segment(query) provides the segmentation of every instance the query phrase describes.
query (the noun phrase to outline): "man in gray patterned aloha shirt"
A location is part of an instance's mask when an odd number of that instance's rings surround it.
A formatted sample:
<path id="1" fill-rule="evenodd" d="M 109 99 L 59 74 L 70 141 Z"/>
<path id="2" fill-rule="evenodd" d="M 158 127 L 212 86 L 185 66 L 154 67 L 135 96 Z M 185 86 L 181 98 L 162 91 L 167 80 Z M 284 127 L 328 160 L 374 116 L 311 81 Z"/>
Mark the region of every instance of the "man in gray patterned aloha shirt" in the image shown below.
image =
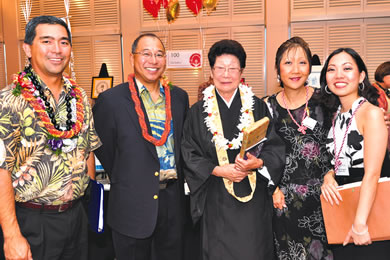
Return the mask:
<path id="1" fill-rule="evenodd" d="M 87 259 L 87 216 L 80 200 L 89 182 L 90 177 L 94 178 L 94 157 L 92 151 L 98 148 L 101 144 L 94 127 L 91 109 L 85 92 L 72 80 L 62 75 L 69 62 L 71 53 L 71 36 L 68 27 L 61 19 L 51 16 L 41 16 L 32 19 L 27 25 L 23 48 L 31 64 L 14 77 L 13 83 L 0 91 L 0 222 L 4 236 L 4 252 L 6 259 Z"/>

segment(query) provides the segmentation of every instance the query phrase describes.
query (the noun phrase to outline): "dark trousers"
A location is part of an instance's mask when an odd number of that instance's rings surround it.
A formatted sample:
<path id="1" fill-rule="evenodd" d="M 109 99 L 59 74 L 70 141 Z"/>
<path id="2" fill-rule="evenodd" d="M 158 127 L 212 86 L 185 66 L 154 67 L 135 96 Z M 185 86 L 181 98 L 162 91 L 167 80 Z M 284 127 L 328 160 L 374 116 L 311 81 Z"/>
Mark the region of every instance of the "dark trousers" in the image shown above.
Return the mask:
<path id="1" fill-rule="evenodd" d="M 22 234 L 27 240 L 30 246 L 34 260 L 83 260 L 87 260 L 88 248 L 88 232 L 87 234 L 88 220 L 86 214 L 81 202 L 78 202 L 71 208 L 64 212 L 59 213 L 43 211 L 35 209 L 30 209 L 16 206 L 16 212 L 17 218 Z"/>
<path id="2" fill-rule="evenodd" d="M 183 237 L 182 233 L 183 227 L 182 221 L 183 215 L 179 194 L 180 190 L 178 186 L 178 180 L 172 184 L 168 184 L 167 188 L 159 191 L 158 217 L 154 233 L 149 237 L 142 239 L 133 238 L 120 233 L 120 231 L 112 230 L 113 241 L 117 260 L 182 260 Z"/>

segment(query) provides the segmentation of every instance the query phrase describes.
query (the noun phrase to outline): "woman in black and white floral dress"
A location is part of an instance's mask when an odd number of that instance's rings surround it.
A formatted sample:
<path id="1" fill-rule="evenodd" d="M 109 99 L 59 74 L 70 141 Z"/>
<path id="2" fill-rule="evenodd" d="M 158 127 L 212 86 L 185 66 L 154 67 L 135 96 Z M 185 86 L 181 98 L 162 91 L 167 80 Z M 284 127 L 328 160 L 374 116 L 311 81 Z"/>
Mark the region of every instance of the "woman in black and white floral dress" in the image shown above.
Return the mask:
<path id="1" fill-rule="evenodd" d="M 385 157 L 386 147 L 387 131 L 382 112 L 376 105 L 378 96 L 376 89 L 372 87 L 368 80 L 366 67 L 359 54 L 349 48 L 340 48 L 333 52 L 328 58 L 321 73 L 321 88 L 324 94 L 323 100 L 330 107 L 338 106 L 338 110 L 332 122 L 332 127 L 328 135 L 327 147 L 334 157 L 332 161 L 334 169 L 326 174 L 322 188 L 322 193 L 328 202 L 338 204 L 342 198 L 336 188 L 340 185 L 362 180 L 361 193 L 355 218 L 349 232 L 345 236 L 344 245 L 335 246 L 332 250 L 336 259 L 348 260 L 369 259 L 389 259 L 390 251 L 390 241 L 371 242 L 369 230 L 366 224 L 375 197 L 378 180 L 381 176 L 389 175 L 385 171 L 389 172 L 388 157 Z"/>
<path id="2" fill-rule="evenodd" d="M 331 167 L 330 161 L 331 157 L 326 149 L 326 138 L 331 125 L 331 114 L 319 103 L 319 91 L 305 85 L 311 67 L 310 60 L 311 54 L 307 43 L 301 37 L 293 37 L 282 44 L 277 51 L 275 64 L 282 91 L 269 97 L 267 103 L 270 109 L 277 134 L 281 137 L 286 146 L 286 164 L 282 178 L 273 196 L 274 209 L 273 226 L 277 259 L 288 260 L 333 260 L 332 253 L 328 247 L 322 215 L 320 196 L 323 177 Z"/>

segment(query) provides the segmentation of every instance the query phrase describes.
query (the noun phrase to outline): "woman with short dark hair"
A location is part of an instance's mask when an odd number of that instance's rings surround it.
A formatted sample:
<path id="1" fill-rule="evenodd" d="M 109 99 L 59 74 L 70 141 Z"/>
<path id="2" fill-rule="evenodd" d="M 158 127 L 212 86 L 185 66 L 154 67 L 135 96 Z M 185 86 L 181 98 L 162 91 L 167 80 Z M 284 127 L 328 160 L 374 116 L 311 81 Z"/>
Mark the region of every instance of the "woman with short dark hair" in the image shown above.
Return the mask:
<path id="1" fill-rule="evenodd" d="M 243 159 L 239 155 L 244 128 L 249 126 L 253 122 L 270 116 L 266 104 L 254 95 L 250 87 L 240 83 L 242 73 L 245 67 L 246 55 L 243 47 L 235 40 L 222 40 L 214 44 L 210 49 L 208 56 L 211 69 L 211 75 L 214 84 L 207 87 L 203 92 L 203 99 L 192 106 L 185 122 L 182 146 L 183 160 L 185 164 L 185 177 L 190 188 L 191 212 L 194 222 L 201 220 L 202 254 L 203 260 L 213 260 L 217 259 L 232 260 L 243 259 L 248 260 L 273 259 L 274 254 L 272 230 L 272 200 L 268 186 L 279 181 L 284 164 L 284 146 L 280 138 L 276 135 L 272 123 L 268 128 L 266 141 L 263 146 L 260 154 L 253 155 L 246 152 L 247 160 Z"/>

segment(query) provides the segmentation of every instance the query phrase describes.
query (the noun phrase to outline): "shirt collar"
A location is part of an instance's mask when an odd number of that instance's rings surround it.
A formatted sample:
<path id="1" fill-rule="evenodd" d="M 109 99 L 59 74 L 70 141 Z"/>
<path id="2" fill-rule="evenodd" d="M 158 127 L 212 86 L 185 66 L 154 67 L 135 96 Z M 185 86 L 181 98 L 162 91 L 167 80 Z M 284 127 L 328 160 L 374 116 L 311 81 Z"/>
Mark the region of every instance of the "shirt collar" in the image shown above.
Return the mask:
<path id="1" fill-rule="evenodd" d="M 145 90 L 149 92 L 145 86 L 136 78 L 135 78 L 139 93 L 140 96 L 142 92 L 145 91 Z M 166 95 L 165 94 L 165 92 L 163 87 L 161 83 L 161 82 L 159 83 L 160 89 L 160 96 Z"/>
<path id="2" fill-rule="evenodd" d="M 238 89 L 237 87 L 231 98 L 229 102 L 225 100 L 221 94 L 219 92 L 217 88 L 215 88 L 215 89 L 219 95 L 225 103 L 229 109 L 234 99 Z"/>
<path id="3" fill-rule="evenodd" d="M 62 81 L 63 87 L 62 92 L 66 92 L 66 93 L 70 91 L 72 86 L 70 82 L 66 77 L 62 76 Z M 45 83 L 46 82 L 43 82 L 39 75 L 32 69 L 31 70 L 32 72 L 36 77 L 41 86 L 44 90 L 48 90 L 51 94 L 51 91 Z"/>

